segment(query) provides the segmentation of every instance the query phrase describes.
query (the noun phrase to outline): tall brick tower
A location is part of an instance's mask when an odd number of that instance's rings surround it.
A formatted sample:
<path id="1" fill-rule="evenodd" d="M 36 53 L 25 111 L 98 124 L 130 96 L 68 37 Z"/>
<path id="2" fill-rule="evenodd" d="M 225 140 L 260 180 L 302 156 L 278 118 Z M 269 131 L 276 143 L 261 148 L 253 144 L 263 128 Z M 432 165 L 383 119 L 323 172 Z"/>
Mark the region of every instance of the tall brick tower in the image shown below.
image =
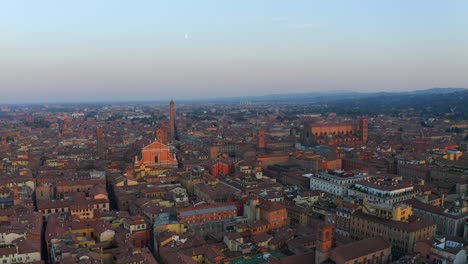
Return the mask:
<path id="1" fill-rule="evenodd" d="M 332 236 L 333 230 L 332 226 L 328 225 L 324 225 L 318 237 L 316 249 L 316 254 L 315 263 L 319 264 L 324 262 L 324 261 L 328 259 L 332 246 L 333 238 Z"/>
<path id="2" fill-rule="evenodd" d="M 259 130 L 258 135 L 258 148 L 263 149 L 265 148 L 265 128 L 264 130 L 263 128 Z"/>
<path id="3" fill-rule="evenodd" d="M 172 99 L 170 102 L 170 136 L 170 140 L 174 140 L 175 138 L 175 113 L 174 102 Z"/>
<path id="4" fill-rule="evenodd" d="M 360 125 L 361 139 L 363 143 L 367 143 L 368 139 L 368 118 L 366 117 L 360 119 Z"/>
<path id="5" fill-rule="evenodd" d="M 102 127 L 98 127 L 97 130 L 97 140 L 102 140 L 104 136 L 104 131 Z"/>

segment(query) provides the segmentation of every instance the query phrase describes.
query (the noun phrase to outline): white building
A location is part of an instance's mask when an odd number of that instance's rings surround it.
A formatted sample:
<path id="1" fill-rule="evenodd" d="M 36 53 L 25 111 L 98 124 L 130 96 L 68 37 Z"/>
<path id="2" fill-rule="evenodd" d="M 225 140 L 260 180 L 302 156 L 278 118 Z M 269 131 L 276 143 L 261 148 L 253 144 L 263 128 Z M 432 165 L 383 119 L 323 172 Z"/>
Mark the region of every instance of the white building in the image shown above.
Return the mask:
<path id="1" fill-rule="evenodd" d="M 365 199 L 368 201 L 378 203 L 383 203 L 391 205 L 407 200 L 414 198 L 416 196 L 417 192 L 412 184 L 407 182 L 403 182 L 396 180 L 386 181 L 380 180 L 382 181 L 366 181 L 353 184 L 348 191 L 348 195 L 356 197 L 360 199 Z"/>
<path id="2" fill-rule="evenodd" d="M 321 172 L 316 175 L 309 174 L 304 176 L 310 178 L 310 190 L 318 190 L 326 192 L 333 194 L 337 196 L 348 196 L 348 187 L 355 183 L 365 181 L 371 177 L 362 173 L 356 174 L 352 173 L 348 173 L 340 170 L 335 170 L 337 171 Z"/>

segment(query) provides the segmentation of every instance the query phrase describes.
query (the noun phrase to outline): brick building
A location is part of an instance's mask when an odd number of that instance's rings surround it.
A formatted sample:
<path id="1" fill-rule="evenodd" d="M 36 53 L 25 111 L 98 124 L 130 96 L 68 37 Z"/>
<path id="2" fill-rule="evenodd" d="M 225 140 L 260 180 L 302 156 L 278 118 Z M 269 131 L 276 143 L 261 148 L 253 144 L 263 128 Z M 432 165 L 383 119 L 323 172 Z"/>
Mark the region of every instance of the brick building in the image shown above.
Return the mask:
<path id="1" fill-rule="evenodd" d="M 135 167 L 138 168 L 144 167 L 155 168 L 175 168 L 179 165 L 175 157 L 171 152 L 169 146 L 162 143 L 158 141 L 155 141 L 149 145 L 145 146 L 142 150 L 142 157 L 139 161 L 136 157 L 135 163 Z"/>
<path id="2" fill-rule="evenodd" d="M 212 222 L 225 220 L 235 218 L 237 215 L 237 207 L 230 203 L 225 203 L 221 204 L 207 205 L 199 206 L 195 206 L 184 208 L 178 208 L 178 218 L 181 223 L 189 225 L 190 224 L 199 224 Z"/>
<path id="3" fill-rule="evenodd" d="M 280 203 L 262 200 L 261 204 L 260 205 L 260 219 L 263 220 L 267 221 L 269 224 L 269 229 L 271 230 L 279 228 L 285 226 L 289 224 L 288 214 L 287 211 L 286 206 Z"/>
<path id="4" fill-rule="evenodd" d="M 302 144 L 307 145 L 327 144 L 346 143 L 367 143 L 368 139 L 368 118 L 362 118 L 352 123 L 344 124 L 306 124 L 304 127 L 304 131 L 301 138 Z"/>
<path id="5" fill-rule="evenodd" d="M 362 239 L 381 236 L 392 244 L 392 253 L 396 256 L 400 256 L 408 253 L 412 253 L 416 242 L 422 240 L 433 237 L 435 234 L 436 225 L 432 222 L 424 219 L 415 219 L 413 218 L 409 221 L 395 221 L 364 213 L 360 209 L 351 215 L 351 226 L 350 230 L 351 238 L 358 239 Z"/>

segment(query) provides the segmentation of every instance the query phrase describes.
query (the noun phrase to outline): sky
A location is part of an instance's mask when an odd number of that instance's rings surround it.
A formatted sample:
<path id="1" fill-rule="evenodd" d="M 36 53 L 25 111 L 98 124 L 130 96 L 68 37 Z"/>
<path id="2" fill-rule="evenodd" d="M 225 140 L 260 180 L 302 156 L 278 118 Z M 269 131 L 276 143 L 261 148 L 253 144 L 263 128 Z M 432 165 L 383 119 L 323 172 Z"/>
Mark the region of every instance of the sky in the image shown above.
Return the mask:
<path id="1" fill-rule="evenodd" d="M 274 0 L 195 0 L 139 1 L 100 0 L 60 1 L 60 0 L 0 1 L 0 103 L 30 102 L 107 101 L 185 99 L 341 90 L 367 91 L 399 91 L 441 87 L 468 87 L 468 1 L 398 0 L 321 1 L 305 0 L 284 1 Z"/>

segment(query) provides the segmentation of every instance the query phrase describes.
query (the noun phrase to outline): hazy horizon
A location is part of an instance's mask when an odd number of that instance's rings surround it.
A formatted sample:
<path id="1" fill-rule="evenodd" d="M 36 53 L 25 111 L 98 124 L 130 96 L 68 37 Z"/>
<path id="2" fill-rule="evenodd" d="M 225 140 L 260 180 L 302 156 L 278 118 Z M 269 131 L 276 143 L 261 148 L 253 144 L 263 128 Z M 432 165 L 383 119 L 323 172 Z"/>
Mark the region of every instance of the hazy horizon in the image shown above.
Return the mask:
<path id="1" fill-rule="evenodd" d="M 0 54 L 0 103 L 139 101 L 151 101 L 250 96 L 344 90 L 361 92 L 404 91 L 443 87 L 468 87 L 468 1 L 462 1 L 332 1 L 245 1 L 141 1 L 135 2 L 114 0 L 66 2 L 48 0 L 42 1 L 23 1 L 0 2 L 0 31 L 2 35 Z"/>
<path id="2" fill-rule="evenodd" d="M 434 88 L 394 91 L 361 91 L 345 90 L 323 91 L 297 92 L 290 92 L 266 94 L 252 95 L 229 96 L 195 97 L 181 97 L 159 98 L 156 99 L 152 98 L 147 98 L 127 99 L 123 98 L 111 100 L 103 98 L 105 99 L 95 97 L 88 100 L 79 100 L 67 99 L 54 101 L 50 100 L 42 101 L 39 100 L 35 101 L 22 101 L 8 102 L 0 100 L 0 104 L 13 105 L 19 105 L 64 104 L 111 104 L 130 103 L 143 104 L 147 103 L 166 104 L 173 100 L 177 103 L 212 103 L 221 102 L 238 103 L 240 101 L 253 99 L 253 102 L 262 97 L 296 95 L 310 95 L 314 94 L 321 95 L 333 95 L 334 93 L 343 95 L 347 93 L 369 94 L 390 93 L 400 94 L 403 93 L 423 91 L 427 91 L 433 89 L 463 89 L 468 91 L 468 88 L 462 87 L 432 87 Z"/>

